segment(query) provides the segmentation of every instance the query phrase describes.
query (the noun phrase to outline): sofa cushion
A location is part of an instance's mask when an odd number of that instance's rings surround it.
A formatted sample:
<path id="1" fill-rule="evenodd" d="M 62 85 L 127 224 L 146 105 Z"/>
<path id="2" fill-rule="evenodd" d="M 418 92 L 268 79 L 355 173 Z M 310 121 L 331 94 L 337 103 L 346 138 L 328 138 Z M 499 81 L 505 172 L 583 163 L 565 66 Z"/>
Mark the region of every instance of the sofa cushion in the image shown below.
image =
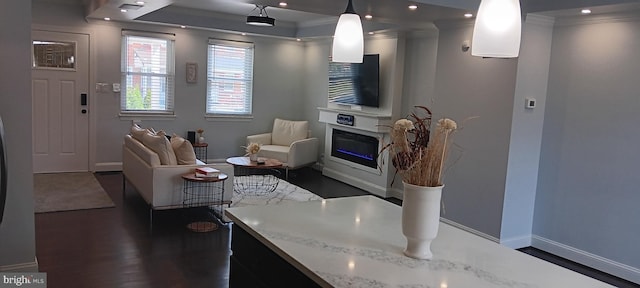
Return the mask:
<path id="1" fill-rule="evenodd" d="M 293 142 L 307 138 L 308 130 L 308 121 L 296 121 L 284 120 L 277 118 L 274 121 L 272 136 L 272 145 L 290 146 Z"/>
<path id="2" fill-rule="evenodd" d="M 271 158 L 276 159 L 284 163 L 288 163 L 288 156 L 290 148 L 289 146 L 271 145 L 262 145 L 260 150 L 258 154 L 261 157 Z"/>
<path id="3" fill-rule="evenodd" d="M 132 151 L 136 155 L 139 157 L 151 167 L 160 166 L 161 164 L 157 153 L 156 153 L 139 141 L 134 139 L 131 135 L 125 135 L 124 141 L 125 147 Z"/>
<path id="4" fill-rule="evenodd" d="M 141 142 L 143 142 L 143 138 L 144 134 L 149 133 L 153 135 L 157 133 L 152 127 L 147 128 L 143 128 L 137 124 L 133 124 L 130 130 L 130 135 L 135 139 Z"/>
<path id="5" fill-rule="evenodd" d="M 191 143 L 183 138 L 175 134 L 173 134 L 170 141 L 171 145 L 176 157 L 178 165 L 189 165 L 196 164 L 196 157 L 195 152 Z"/>
<path id="6" fill-rule="evenodd" d="M 133 124 L 130 130 L 130 135 L 135 139 L 141 142 L 143 141 L 143 137 L 145 133 L 146 134 L 148 130 L 141 127 L 137 124 Z"/>
<path id="7" fill-rule="evenodd" d="M 170 142 L 167 138 L 164 131 L 158 131 L 154 136 L 150 133 L 145 133 L 143 136 L 143 144 L 158 154 L 158 156 L 162 165 L 177 165 L 176 157 Z"/>

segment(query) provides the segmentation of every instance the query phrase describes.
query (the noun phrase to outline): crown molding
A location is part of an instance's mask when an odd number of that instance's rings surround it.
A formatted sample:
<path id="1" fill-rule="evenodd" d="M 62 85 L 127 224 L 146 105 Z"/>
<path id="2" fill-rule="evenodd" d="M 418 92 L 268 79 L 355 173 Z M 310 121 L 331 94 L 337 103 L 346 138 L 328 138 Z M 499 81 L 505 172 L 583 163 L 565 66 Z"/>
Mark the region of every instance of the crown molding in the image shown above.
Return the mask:
<path id="1" fill-rule="evenodd" d="M 617 13 L 594 15 L 583 15 L 567 17 L 562 17 L 556 18 L 555 26 L 562 26 L 583 25 L 598 24 L 605 23 L 628 22 L 636 22 L 640 21 L 640 13 L 636 10 L 634 11 L 623 12 Z"/>

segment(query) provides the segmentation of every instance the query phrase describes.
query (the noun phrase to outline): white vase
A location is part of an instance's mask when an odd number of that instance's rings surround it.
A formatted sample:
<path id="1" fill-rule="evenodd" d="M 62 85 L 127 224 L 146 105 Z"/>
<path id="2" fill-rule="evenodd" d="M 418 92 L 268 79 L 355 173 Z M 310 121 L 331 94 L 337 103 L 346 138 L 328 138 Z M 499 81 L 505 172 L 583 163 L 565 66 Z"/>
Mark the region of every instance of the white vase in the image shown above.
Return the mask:
<path id="1" fill-rule="evenodd" d="M 201 143 L 199 144 L 205 143 L 205 138 L 202 136 L 201 135 L 198 139 L 198 142 L 196 143 Z"/>
<path id="2" fill-rule="evenodd" d="M 258 160 L 258 155 L 257 153 L 255 154 L 249 154 L 249 157 L 250 161 L 254 161 L 254 162 Z"/>
<path id="3" fill-rule="evenodd" d="M 430 259 L 434 256 L 431 250 L 431 243 L 436 237 L 438 232 L 440 216 L 440 209 L 442 190 L 444 186 L 430 187 L 420 186 L 404 183 L 404 191 L 402 209 L 402 231 L 407 240 L 407 245 L 404 254 L 409 257 L 419 259 Z"/>

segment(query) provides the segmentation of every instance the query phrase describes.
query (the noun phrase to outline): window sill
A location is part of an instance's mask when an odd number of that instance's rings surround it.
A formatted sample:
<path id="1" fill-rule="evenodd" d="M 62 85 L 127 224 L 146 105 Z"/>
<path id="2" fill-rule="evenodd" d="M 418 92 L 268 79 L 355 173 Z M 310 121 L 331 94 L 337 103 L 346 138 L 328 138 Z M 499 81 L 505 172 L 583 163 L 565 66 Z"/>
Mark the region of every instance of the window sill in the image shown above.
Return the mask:
<path id="1" fill-rule="evenodd" d="M 121 113 L 117 116 L 122 120 L 138 120 L 142 119 L 149 120 L 173 120 L 178 117 L 174 114 L 168 114 L 148 113 Z"/>
<path id="2" fill-rule="evenodd" d="M 253 119 L 253 115 L 212 115 L 208 114 L 204 116 L 207 121 L 250 121 Z"/>

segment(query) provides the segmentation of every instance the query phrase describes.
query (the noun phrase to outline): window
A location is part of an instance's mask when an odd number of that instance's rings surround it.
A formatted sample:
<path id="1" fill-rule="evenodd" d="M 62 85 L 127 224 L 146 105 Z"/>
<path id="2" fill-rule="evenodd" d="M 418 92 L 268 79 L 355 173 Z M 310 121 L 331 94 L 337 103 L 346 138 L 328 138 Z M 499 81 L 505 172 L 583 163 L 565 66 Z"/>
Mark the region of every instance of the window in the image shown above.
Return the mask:
<path id="1" fill-rule="evenodd" d="M 207 81 L 207 94 L 206 113 L 212 115 L 243 116 L 248 116 L 252 114 L 253 59 L 254 44 L 250 43 L 229 41 L 210 39 L 208 50 Z"/>
<path id="2" fill-rule="evenodd" d="M 174 35 L 128 31 L 123 31 L 122 35 L 121 84 L 121 113 L 128 113 L 173 114 L 174 107 Z"/>

